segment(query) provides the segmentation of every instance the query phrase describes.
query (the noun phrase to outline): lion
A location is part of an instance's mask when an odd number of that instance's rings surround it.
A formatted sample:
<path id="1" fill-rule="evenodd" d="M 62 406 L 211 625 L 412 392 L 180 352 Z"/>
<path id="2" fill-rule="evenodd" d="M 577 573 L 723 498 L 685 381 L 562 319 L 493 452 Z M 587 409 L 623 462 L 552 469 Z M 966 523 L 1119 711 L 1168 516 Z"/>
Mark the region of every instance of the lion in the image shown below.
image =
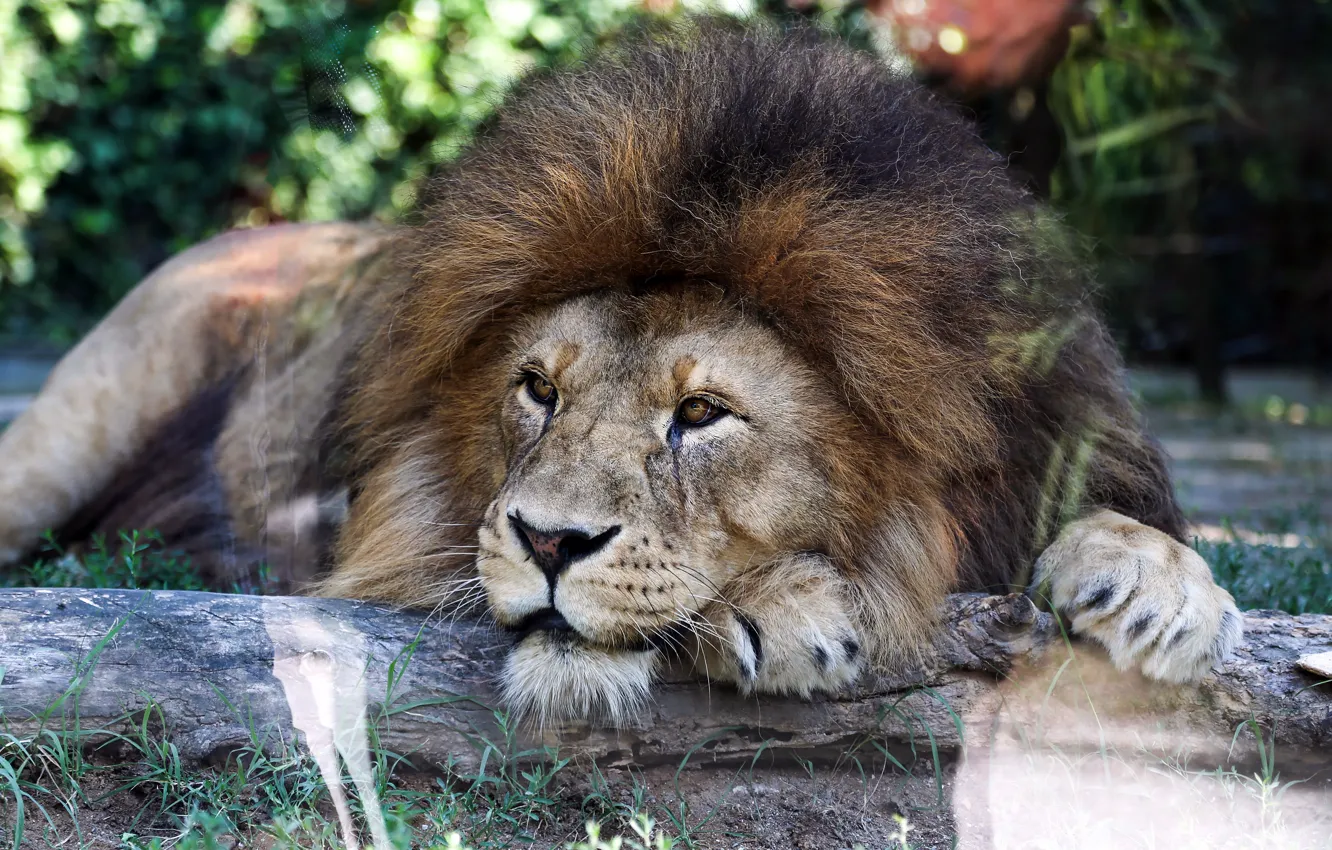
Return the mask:
<path id="1" fill-rule="evenodd" d="M 227 234 L 180 254 L 148 278 L 60 364 L 30 409 L 0 438 L 0 554 L 15 559 L 52 527 L 68 542 L 125 527 L 155 528 L 223 587 L 266 562 L 277 588 L 487 616 L 516 635 L 503 680 L 510 707 L 545 720 L 598 714 L 621 722 L 638 710 L 663 664 L 681 663 L 744 692 L 804 696 L 847 689 L 864 670 L 910 663 L 928 648 L 948 591 L 1031 591 L 1064 617 L 1073 633 L 1104 645 L 1117 667 L 1170 683 L 1200 679 L 1241 639 L 1241 615 L 1187 539 L 1162 452 L 1133 408 L 1118 353 L 1091 306 L 1091 283 L 1073 239 L 1005 170 L 964 119 L 908 78 L 816 31 L 702 20 L 629 35 L 576 66 L 521 81 L 467 153 L 429 182 L 413 220 L 394 228 L 365 224 L 284 225 Z"/>

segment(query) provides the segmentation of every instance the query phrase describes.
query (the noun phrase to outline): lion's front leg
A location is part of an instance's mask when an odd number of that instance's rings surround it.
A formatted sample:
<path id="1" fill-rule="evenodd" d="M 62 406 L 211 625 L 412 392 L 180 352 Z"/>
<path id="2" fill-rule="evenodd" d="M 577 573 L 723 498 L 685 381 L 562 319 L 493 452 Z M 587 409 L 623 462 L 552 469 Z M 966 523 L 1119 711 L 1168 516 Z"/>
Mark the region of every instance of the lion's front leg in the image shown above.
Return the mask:
<path id="1" fill-rule="evenodd" d="M 1215 583 L 1209 567 L 1197 552 L 1165 534 L 1110 510 L 1104 510 L 1068 526 L 1037 560 L 1032 590 L 1068 619 L 1073 633 L 1096 640 L 1108 649 L 1112 662 L 1121 670 L 1137 668 L 1151 678 L 1175 683 L 1197 680 L 1227 657 L 1242 637 L 1242 619 L 1231 595 Z"/>
<path id="2" fill-rule="evenodd" d="M 796 556 L 739 580 L 726 588 L 726 598 L 706 608 L 694 662 L 695 669 L 709 679 L 733 682 L 743 693 L 757 692 L 808 696 L 816 691 L 837 692 L 854 682 L 862 668 L 863 643 L 850 613 L 846 583 L 824 558 L 817 556 Z"/>

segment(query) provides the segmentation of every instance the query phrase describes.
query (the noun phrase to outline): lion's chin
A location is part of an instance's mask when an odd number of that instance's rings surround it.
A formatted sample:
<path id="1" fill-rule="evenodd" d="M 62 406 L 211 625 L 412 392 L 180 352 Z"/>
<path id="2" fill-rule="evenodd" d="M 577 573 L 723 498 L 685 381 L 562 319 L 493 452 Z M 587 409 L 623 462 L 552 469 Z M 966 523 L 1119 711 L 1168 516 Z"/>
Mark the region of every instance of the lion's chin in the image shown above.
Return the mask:
<path id="1" fill-rule="evenodd" d="M 520 718 L 534 720 L 541 726 L 574 720 L 606 722 L 614 726 L 623 726 L 645 709 L 658 661 L 658 652 L 595 647 L 567 634 L 538 631 L 525 636 L 510 653 L 503 675 L 502 686 L 509 709 Z"/>

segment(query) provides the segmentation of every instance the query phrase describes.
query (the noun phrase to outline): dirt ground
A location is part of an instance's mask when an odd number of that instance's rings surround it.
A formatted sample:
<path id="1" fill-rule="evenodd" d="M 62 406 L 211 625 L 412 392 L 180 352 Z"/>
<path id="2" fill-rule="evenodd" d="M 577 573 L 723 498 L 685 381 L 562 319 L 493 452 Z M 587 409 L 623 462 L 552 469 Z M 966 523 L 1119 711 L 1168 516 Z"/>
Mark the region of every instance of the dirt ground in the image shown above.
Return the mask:
<path id="1" fill-rule="evenodd" d="M 941 784 L 931 765 L 922 764 L 908 776 L 885 769 L 869 770 L 864 777 L 853 767 L 814 766 L 808 771 L 798 767 L 756 769 L 753 774 L 707 769 L 681 772 L 677 781 L 673 768 L 659 768 L 641 775 L 646 785 L 658 789 L 658 803 L 677 806 L 681 797 L 696 816 L 716 811 L 711 820 L 690 833 L 704 847 L 732 850 L 828 850 L 862 845 L 867 848 L 897 847 L 895 837 L 901 828 L 894 816 L 906 817 L 911 829 L 907 835 L 911 847 L 933 850 L 951 847 L 955 829 L 950 805 L 951 769 L 946 768 Z"/>
<path id="2" fill-rule="evenodd" d="M 670 835 L 678 833 L 664 812 L 669 810 L 689 824 L 688 834 L 695 847 L 734 850 L 831 850 L 835 848 L 896 848 L 901 825 L 893 816 L 904 816 L 909 824 L 907 838 L 911 847 L 930 850 L 952 847 L 955 830 L 950 806 L 951 780 L 946 773 L 941 784 L 931 766 L 923 765 L 911 775 L 872 769 L 863 776 L 853 768 L 832 768 L 827 766 L 759 768 L 752 771 L 728 769 L 688 769 L 676 774 L 676 768 L 667 766 L 641 771 L 606 770 L 601 794 L 623 811 L 644 803 Z M 77 832 L 69 816 L 50 807 L 55 836 L 68 837 L 60 846 L 99 850 L 119 850 L 126 847 L 122 835 L 131 831 L 146 840 L 155 834 L 170 835 L 173 829 L 155 829 L 142 818 L 160 805 L 152 794 L 116 792 L 126 775 L 116 770 L 83 781 Z M 535 840 L 522 840 L 522 846 L 553 850 L 585 838 L 586 819 L 595 815 L 609 825 L 616 821 L 616 809 L 584 805 L 592 788 L 574 769 L 554 792 L 553 818 L 535 830 Z M 438 793 L 434 774 L 410 774 L 398 778 L 401 789 L 422 794 Z M 45 824 L 30 821 L 22 850 L 45 850 L 58 845 L 40 834 Z M 223 846 L 267 849 L 272 841 L 238 843 L 224 839 Z M 336 811 L 325 802 L 319 812 L 328 823 L 336 823 Z"/>
<path id="3" fill-rule="evenodd" d="M 522 846 L 552 850 L 583 838 L 588 816 L 614 823 L 616 812 L 642 806 L 656 813 L 658 824 L 678 835 L 666 811 L 688 822 L 688 842 L 676 846 L 720 850 L 905 850 L 1067 848 L 1167 847 L 1171 850 L 1210 850 L 1224 845 L 1282 850 L 1332 850 L 1332 776 L 1275 777 L 1269 782 L 1243 773 L 1208 771 L 1170 760 L 1024 749 L 946 769 L 941 784 L 931 765 L 922 764 L 910 774 L 829 766 L 759 768 L 754 770 L 655 768 L 643 771 L 606 771 L 599 795 L 604 804 L 587 806 L 592 786 L 573 771 L 551 791 L 554 802 L 532 837 L 511 845 L 493 838 L 483 846 Z M 125 850 L 127 829 L 145 837 L 173 832 L 150 829 L 140 818 L 160 803 L 151 794 L 111 793 L 125 777 L 113 772 L 85 781 L 77 837 L 64 814 L 51 810 L 60 842 L 42 840 L 32 828 L 20 848 L 42 850 L 58 846 L 104 850 Z M 325 827 L 322 835 L 298 846 L 338 847 L 334 809 L 326 801 L 319 806 Z M 410 774 L 399 778 L 399 787 L 409 793 L 439 793 L 434 775 Z M 224 838 L 219 847 L 264 850 L 278 846 L 272 839 L 239 842 Z"/>

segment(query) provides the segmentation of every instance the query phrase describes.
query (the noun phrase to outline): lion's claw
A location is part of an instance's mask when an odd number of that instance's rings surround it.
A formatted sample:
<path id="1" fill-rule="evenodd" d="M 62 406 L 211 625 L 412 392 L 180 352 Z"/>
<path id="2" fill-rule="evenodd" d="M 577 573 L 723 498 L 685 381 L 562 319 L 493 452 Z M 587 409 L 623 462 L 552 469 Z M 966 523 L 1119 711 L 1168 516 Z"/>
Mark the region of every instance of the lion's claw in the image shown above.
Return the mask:
<path id="1" fill-rule="evenodd" d="M 1106 647 L 1114 664 L 1121 670 L 1137 667 L 1148 677 L 1173 683 L 1199 680 L 1229 655 L 1242 638 L 1242 618 L 1229 592 L 1215 584 L 1208 565 L 1196 552 L 1161 532 L 1109 511 L 1105 511 L 1070 525 L 1037 561 L 1034 587 L 1042 588 L 1056 610 L 1069 619 L 1073 633 L 1094 639 Z"/>
<path id="2" fill-rule="evenodd" d="M 705 613 L 708 624 L 696 667 L 709 678 L 731 681 L 744 693 L 762 692 L 808 696 L 815 692 L 837 693 L 853 683 L 862 669 L 863 644 L 844 604 L 839 579 L 815 559 L 806 558 L 782 566 L 762 589 L 746 587 L 734 603 L 715 606 Z"/>

